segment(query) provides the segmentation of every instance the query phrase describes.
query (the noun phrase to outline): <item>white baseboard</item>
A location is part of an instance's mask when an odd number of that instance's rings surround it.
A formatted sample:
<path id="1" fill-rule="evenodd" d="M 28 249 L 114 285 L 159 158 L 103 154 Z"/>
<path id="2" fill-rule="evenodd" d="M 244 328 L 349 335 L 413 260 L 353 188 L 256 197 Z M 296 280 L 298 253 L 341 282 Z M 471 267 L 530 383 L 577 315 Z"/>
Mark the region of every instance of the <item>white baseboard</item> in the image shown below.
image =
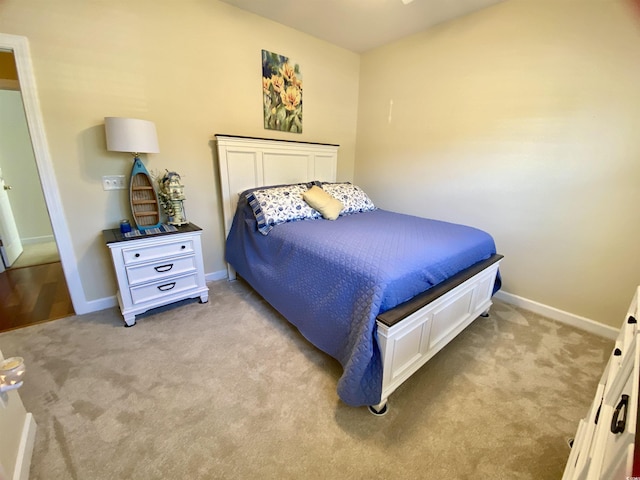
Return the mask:
<path id="1" fill-rule="evenodd" d="M 222 270 L 205 274 L 205 280 L 208 281 L 216 281 L 224 279 L 228 278 L 227 277 L 227 270 L 225 269 L 223 270 Z"/>
<path id="2" fill-rule="evenodd" d="M 32 455 L 34 447 L 36 431 L 37 426 L 31 413 L 27 413 L 26 416 L 23 429 L 21 436 L 19 448 L 14 471 L 13 480 L 28 480 Z"/>
<path id="3" fill-rule="evenodd" d="M 618 337 L 619 329 L 564 311 L 555 308 L 538 302 L 505 292 L 501 290 L 496 293 L 494 297 L 507 303 L 560 322 L 600 336 L 614 340 Z"/>
<path id="4" fill-rule="evenodd" d="M 495 298 L 504 302 L 560 322 L 603 337 L 615 340 L 620 330 L 584 317 L 579 316 L 562 310 L 500 290 L 495 294 Z M 116 296 L 112 296 L 86 302 L 82 312 L 75 312 L 78 314 L 88 313 L 118 306 L 118 304 Z M 222 280 L 228 277 L 227 269 L 204 274 L 206 282 Z"/>
<path id="5" fill-rule="evenodd" d="M 83 314 L 90 313 L 118 306 L 117 297 L 115 296 L 106 297 L 94 300 L 84 302 L 80 310 L 76 307 L 76 314 L 80 315 Z"/>
<path id="6" fill-rule="evenodd" d="M 54 242 L 55 240 L 54 236 L 52 235 L 46 235 L 48 236 L 31 237 L 21 238 L 21 243 L 24 245 L 38 244 L 45 243 Z"/>
<path id="7" fill-rule="evenodd" d="M 84 302 L 84 303 L 80 309 L 82 311 L 76 311 L 77 315 L 89 313 L 119 306 L 116 295 L 108 297 L 104 297 L 99 299 Z M 221 280 L 227 278 L 227 269 L 205 274 L 205 280 L 208 282 Z"/>

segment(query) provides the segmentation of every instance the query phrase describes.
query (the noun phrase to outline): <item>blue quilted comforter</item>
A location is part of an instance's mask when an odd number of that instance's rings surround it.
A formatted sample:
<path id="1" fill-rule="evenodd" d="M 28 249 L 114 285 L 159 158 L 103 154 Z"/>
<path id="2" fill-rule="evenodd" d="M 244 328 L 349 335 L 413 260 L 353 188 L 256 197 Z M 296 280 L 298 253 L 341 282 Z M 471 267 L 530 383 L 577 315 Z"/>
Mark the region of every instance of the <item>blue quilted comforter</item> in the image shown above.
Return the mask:
<path id="1" fill-rule="evenodd" d="M 395 213 L 379 209 L 340 217 L 334 221 L 319 219 L 302 220 L 278 225 L 266 236 L 258 233 L 253 213 L 242 194 L 226 245 L 226 259 L 248 283 L 303 334 L 312 344 L 338 360 L 343 367 L 343 374 L 338 383 L 338 394 L 343 401 L 351 406 L 374 405 L 380 402 L 382 383 L 382 365 L 376 337 L 376 316 L 406 301 L 476 263 L 496 253 L 494 241 L 489 234 L 471 227 Z"/>

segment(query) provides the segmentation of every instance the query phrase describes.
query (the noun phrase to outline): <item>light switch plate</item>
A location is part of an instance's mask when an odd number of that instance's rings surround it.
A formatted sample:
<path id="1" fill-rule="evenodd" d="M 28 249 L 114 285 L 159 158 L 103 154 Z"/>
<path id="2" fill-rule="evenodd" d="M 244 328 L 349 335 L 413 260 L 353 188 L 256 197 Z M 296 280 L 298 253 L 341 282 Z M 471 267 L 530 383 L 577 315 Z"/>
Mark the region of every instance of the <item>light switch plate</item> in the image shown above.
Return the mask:
<path id="1" fill-rule="evenodd" d="M 127 187 L 125 180 L 125 175 L 109 175 L 107 176 L 103 176 L 102 179 L 103 190 L 107 190 L 126 189 Z"/>

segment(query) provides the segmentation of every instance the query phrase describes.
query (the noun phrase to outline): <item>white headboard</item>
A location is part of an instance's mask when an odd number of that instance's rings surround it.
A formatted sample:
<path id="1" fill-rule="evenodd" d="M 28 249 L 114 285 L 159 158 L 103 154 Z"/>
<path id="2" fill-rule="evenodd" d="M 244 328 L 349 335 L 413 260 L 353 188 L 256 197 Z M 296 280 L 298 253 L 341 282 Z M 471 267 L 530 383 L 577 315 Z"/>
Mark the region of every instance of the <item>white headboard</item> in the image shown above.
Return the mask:
<path id="1" fill-rule="evenodd" d="M 246 189 L 262 186 L 306 182 L 316 180 L 330 182 L 336 181 L 337 153 L 338 145 L 323 144 L 264 139 L 216 134 L 225 229 L 225 237 L 230 230 L 239 194 Z"/>

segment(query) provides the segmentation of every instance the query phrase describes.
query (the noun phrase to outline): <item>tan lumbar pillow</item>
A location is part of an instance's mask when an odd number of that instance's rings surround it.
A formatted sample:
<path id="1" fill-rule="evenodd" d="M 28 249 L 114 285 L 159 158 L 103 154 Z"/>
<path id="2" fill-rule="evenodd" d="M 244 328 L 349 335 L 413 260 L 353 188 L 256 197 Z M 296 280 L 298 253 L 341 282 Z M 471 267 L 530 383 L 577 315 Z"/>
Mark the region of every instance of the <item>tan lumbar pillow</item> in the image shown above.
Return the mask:
<path id="1" fill-rule="evenodd" d="M 322 214 L 325 219 L 332 220 L 337 219 L 344 206 L 342 202 L 331 195 L 319 187 L 314 185 L 310 189 L 303 193 L 303 199 L 313 208 Z"/>

